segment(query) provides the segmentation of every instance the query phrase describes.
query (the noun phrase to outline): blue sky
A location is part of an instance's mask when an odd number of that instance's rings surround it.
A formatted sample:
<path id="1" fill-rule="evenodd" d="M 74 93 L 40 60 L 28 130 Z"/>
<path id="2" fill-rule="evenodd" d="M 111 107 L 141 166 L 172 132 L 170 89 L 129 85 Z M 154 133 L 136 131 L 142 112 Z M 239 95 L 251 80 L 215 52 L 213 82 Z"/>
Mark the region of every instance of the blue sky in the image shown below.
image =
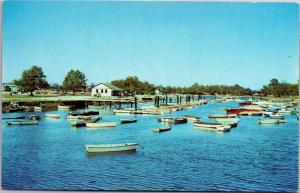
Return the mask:
<path id="1" fill-rule="evenodd" d="M 89 83 L 109 82 L 113 80 L 135 75 L 141 79 L 156 84 L 176 86 L 189 86 L 196 82 L 200 84 L 225 84 L 230 85 L 237 84 L 254 89 L 258 89 L 272 78 L 293 83 L 299 79 L 299 73 L 298 5 L 294 3 L 251 3 L 155 2 L 101 2 L 97 1 L 87 2 L 46 2 L 5 1 L 3 8 L 3 82 L 8 82 L 21 76 L 23 70 L 29 68 L 34 65 L 41 66 L 50 83 L 62 83 L 65 75 L 71 69 L 78 69 L 85 73 Z"/>

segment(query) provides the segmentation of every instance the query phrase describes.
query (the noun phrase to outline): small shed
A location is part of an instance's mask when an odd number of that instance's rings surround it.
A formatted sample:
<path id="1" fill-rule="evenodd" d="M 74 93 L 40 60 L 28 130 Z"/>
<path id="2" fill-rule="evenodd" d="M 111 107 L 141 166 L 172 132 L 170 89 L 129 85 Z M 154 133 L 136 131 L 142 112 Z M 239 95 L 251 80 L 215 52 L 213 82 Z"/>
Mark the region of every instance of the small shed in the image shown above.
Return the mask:
<path id="1" fill-rule="evenodd" d="M 121 96 L 121 91 L 123 91 L 119 88 L 109 83 L 99 83 L 99 84 L 92 88 L 91 93 L 92 96 L 111 97 L 109 96 Z"/>

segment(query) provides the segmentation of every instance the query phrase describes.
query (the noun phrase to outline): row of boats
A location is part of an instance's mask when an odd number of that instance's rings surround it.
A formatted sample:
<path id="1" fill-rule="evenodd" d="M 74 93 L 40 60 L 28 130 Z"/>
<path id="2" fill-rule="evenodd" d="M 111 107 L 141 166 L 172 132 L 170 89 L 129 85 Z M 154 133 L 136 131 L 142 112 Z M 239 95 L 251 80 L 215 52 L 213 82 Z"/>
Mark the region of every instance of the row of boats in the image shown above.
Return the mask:
<path id="1" fill-rule="evenodd" d="M 232 128 L 237 127 L 239 120 L 238 116 L 264 116 L 264 118 L 258 120 L 259 124 L 272 124 L 283 123 L 285 122 L 284 117 L 285 114 L 292 114 L 295 109 L 293 109 L 289 106 L 279 108 L 275 108 L 272 106 L 261 106 L 252 102 L 245 102 L 236 108 L 223 108 L 227 114 L 209 114 L 208 118 L 214 119 L 214 121 L 202 121 L 199 116 L 186 115 L 181 117 L 159 117 L 157 121 L 167 123 L 166 126 L 153 129 L 154 132 L 163 132 L 172 130 L 172 125 L 181 124 L 192 122 L 195 128 L 212 130 L 219 132 L 226 132 L 231 130 Z M 103 128 L 116 127 L 117 123 L 115 122 L 98 122 L 103 118 L 99 115 L 99 111 L 86 111 L 82 112 L 69 112 L 66 118 L 70 123 L 73 126 L 77 127 L 84 126 L 88 128 Z M 108 152 L 129 151 L 136 150 L 138 143 L 126 143 L 122 144 L 85 144 L 86 152 L 91 153 L 103 153 Z M 150 114 L 153 112 L 159 114 L 169 113 L 175 111 L 192 108 L 198 104 L 191 104 L 184 106 L 172 105 L 158 108 L 143 108 L 136 110 L 131 108 L 125 109 L 115 109 L 114 112 L 117 113 L 144 114 Z M 39 117 L 15 117 L 19 120 L 14 120 L 9 122 L 18 125 L 38 124 Z M 44 118 L 51 119 L 61 119 L 60 114 L 52 114 L 46 113 Z M 138 121 L 135 119 L 120 119 L 120 124 L 133 123 Z M 204 103 L 198 103 L 199 105 Z M 220 109 L 222 107 L 216 107 Z"/>

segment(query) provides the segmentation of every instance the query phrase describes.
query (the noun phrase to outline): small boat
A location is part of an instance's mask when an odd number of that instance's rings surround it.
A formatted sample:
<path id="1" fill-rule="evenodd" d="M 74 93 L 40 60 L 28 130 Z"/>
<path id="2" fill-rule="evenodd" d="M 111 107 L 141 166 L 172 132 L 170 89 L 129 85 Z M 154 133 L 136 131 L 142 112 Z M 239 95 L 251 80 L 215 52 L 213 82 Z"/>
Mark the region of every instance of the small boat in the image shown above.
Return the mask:
<path id="1" fill-rule="evenodd" d="M 83 120 L 72 120 L 71 119 L 70 124 L 75 127 L 86 126 L 86 122 Z"/>
<path id="2" fill-rule="evenodd" d="M 69 115 L 65 118 L 67 118 L 67 120 L 89 120 L 93 117 L 90 116 L 80 115 L 77 116 Z"/>
<path id="3" fill-rule="evenodd" d="M 222 123 L 226 123 L 239 122 L 239 119 L 237 118 L 216 118 L 216 122 Z"/>
<path id="4" fill-rule="evenodd" d="M 130 151 L 135 151 L 138 145 L 138 143 L 127 143 L 123 144 L 91 144 L 85 145 L 86 151 L 86 152 L 91 153 L 98 153 L 113 152 Z"/>
<path id="5" fill-rule="evenodd" d="M 239 105 L 242 106 L 252 105 L 252 102 L 250 101 L 243 101 L 245 102 L 240 102 Z"/>
<path id="6" fill-rule="evenodd" d="M 282 119 L 278 119 L 278 123 L 286 123 L 286 120 Z"/>
<path id="7" fill-rule="evenodd" d="M 72 107 L 72 106 L 58 105 L 58 110 L 67 111 L 71 109 Z"/>
<path id="8" fill-rule="evenodd" d="M 266 117 L 270 117 L 270 115 L 274 115 L 276 113 L 267 111 L 262 113 L 264 114 L 263 115 Z"/>
<path id="9" fill-rule="evenodd" d="M 103 118 L 100 116 L 93 116 L 92 118 L 88 120 L 83 120 L 87 123 L 95 123 L 101 119 Z"/>
<path id="10" fill-rule="evenodd" d="M 2 118 L 3 120 L 8 119 L 25 119 L 25 116 L 18 116 L 16 117 L 4 117 Z"/>
<path id="11" fill-rule="evenodd" d="M 60 114 L 45 114 L 45 118 L 58 119 L 60 119 Z"/>
<path id="12" fill-rule="evenodd" d="M 174 122 L 172 123 L 177 124 L 187 123 L 187 119 L 182 117 L 181 117 L 174 119 Z"/>
<path id="13" fill-rule="evenodd" d="M 241 112 L 259 112 L 263 109 L 260 107 L 258 107 L 250 105 L 248 106 L 243 106 L 243 108 L 227 108 L 226 110 L 228 115 L 229 114 L 235 114 L 240 115 Z"/>
<path id="14" fill-rule="evenodd" d="M 268 116 L 271 118 L 269 119 L 284 119 L 284 115 L 280 114 L 276 114 Z"/>
<path id="15" fill-rule="evenodd" d="M 236 122 L 224 122 L 220 124 L 224 125 L 223 126 L 231 128 L 237 127 L 238 123 Z"/>
<path id="16" fill-rule="evenodd" d="M 223 126 L 221 125 L 223 124 L 215 122 L 211 122 L 198 121 L 197 123 L 196 121 L 193 125 L 197 127 L 213 128 L 215 128 L 219 126 Z"/>
<path id="17" fill-rule="evenodd" d="M 208 114 L 208 118 L 226 118 L 229 116 L 226 114 Z"/>
<path id="18" fill-rule="evenodd" d="M 29 119 L 34 120 L 40 120 L 40 116 L 38 115 L 29 115 Z"/>
<path id="19" fill-rule="evenodd" d="M 289 110 L 284 109 L 280 109 L 279 111 L 278 109 L 278 113 L 282 115 L 287 115 L 291 114 L 291 111 Z"/>
<path id="20" fill-rule="evenodd" d="M 99 123 L 86 123 L 86 127 L 91 128 L 95 128 L 110 127 L 116 127 L 116 122 L 103 122 Z"/>
<path id="21" fill-rule="evenodd" d="M 263 112 L 253 112 L 252 111 L 251 116 L 262 116 L 263 114 Z"/>
<path id="22" fill-rule="evenodd" d="M 101 119 L 103 117 L 99 116 L 93 116 L 91 119 L 87 120 L 84 121 L 87 123 L 94 123 Z"/>
<path id="23" fill-rule="evenodd" d="M 171 129 L 170 125 L 169 127 L 157 128 L 153 129 L 154 132 L 162 132 L 171 130 Z"/>
<path id="24" fill-rule="evenodd" d="M 233 118 L 237 116 L 236 114 L 210 114 L 209 113 L 208 118 Z"/>
<path id="25" fill-rule="evenodd" d="M 69 112 L 68 115 L 75 116 L 86 116 L 95 115 L 99 115 L 99 112 L 97 111 L 84 111 L 82 112 Z"/>
<path id="26" fill-rule="evenodd" d="M 44 109 L 44 107 L 34 106 L 34 112 L 42 112 Z"/>
<path id="27" fill-rule="evenodd" d="M 175 117 L 161 117 L 157 119 L 159 120 L 157 121 L 162 122 L 172 122 L 177 118 Z"/>
<path id="28" fill-rule="evenodd" d="M 200 117 L 198 116 L 197 116 L 186 115 L 182 117 L 185 118 L 189 121 L 194 122 L 199 121 Z"/>
<path id="29" fill-rule="evenodd" d="M 275 124 L 279 123 L 279 120 L 277 119 L 259 119 L 258 122 L 260 124 Z"/>
<path id="30" fill-rule="evenodd" d="M 230 131 L 230 126 L 225 126 L 220 123 L 214 122 L 206 122 L 200 121 L 193 124 L 193 126 L 197 128 L 208 129 L 216 131 L 221 131 L 223 132 Z"/>
<path id="31" fill-rule="evenodd" d="M 137 122 L 137 119 L 120 119 L 120 123 L 123 124 L 132 123 Z"/>
<path id="32" fill-rule="evenodd" d="M 101 106 L 89 105 L 88 108 L 88 109 L 99 110 L 106 108 L 103 106 Z"/>
<path id="33" fill-rule="evenodd" d="M 7 125 L 35 125 L 39 123 L 37 120 L 16 120 L 14 121 L 9 121 L 8 120 Z"/>

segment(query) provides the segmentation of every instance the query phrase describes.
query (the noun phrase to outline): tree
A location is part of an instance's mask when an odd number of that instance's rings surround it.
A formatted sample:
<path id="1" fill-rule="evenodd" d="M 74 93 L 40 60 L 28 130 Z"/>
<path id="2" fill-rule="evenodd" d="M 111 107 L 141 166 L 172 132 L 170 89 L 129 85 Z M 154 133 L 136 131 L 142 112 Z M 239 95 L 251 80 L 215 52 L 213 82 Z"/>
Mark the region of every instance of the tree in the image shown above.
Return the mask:
<path id="1" fill-rule="evenodd" d="M 86 81 L 85 74 L 81 72 L 78 70 L 73 70 L 73 69 L 69 71 L 65 77 L 65 78 L 62 84 L 62 89 L 69 91 L 72 91 L 74 93 L 75 91 L 79 91 L 85 88 L 86 86 Z"/>
<path id="2" fill-rule="evenodd" d="M 260 91 L 263 95 L 267 96 L 268 95 L 272 95 L 276 97 L 287 96 L 293 96 L 298 95 L 298 84 L 292 84 L 284 82 L 282 82 L 280 83 L 277 79 L 273 78 L 274 79 L 271 79 L 269 84 L 268 85 L 264 85 L 262 89 Z"/>
<path id="3" fill-rule="evenodd" d="M 46 82 L 46 77 L 43 72 L 41 67 L 36 66 L 32 66 L 29 70 L 25 70 L 23 71 L 21 79 L 17 80 L 14 80 L 14 84 L 22 91 L 26 92 L 30 92 L 30 95 L 33 96 L 33 91 L 44 88 L 47 88 L 49 85 L 47 81 Z"/>

